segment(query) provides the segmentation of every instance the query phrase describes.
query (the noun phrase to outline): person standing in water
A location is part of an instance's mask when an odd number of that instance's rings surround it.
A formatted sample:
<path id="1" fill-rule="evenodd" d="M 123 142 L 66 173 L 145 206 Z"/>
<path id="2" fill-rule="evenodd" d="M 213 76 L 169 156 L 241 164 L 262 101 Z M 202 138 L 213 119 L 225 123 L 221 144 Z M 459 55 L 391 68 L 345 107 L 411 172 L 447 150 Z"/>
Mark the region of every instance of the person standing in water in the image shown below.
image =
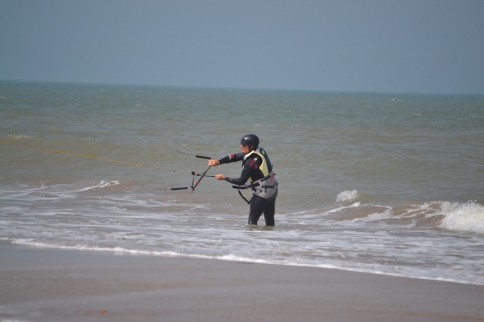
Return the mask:
<path id="1" fill-rule="evenodd" d="M 249 179 L 251 183 L 247 186 L 253 190 L 253 195 L 249 202 L 250 206 L 250 211 L 248 221 L 248 225 L 256 225 L 263 212 L 265 218 L 266 226 L 275 226 L 274 213 L 275 215 L 275 204 L 278 192 L 278 183 L 273 172 L 273 167 L 265 150 L 259 146 L 259 138 L 253 134 L 248 134 L 241 139 L 240 146 L 240 153 L 228 155 L 219 160 L 211 159 L 207 162 L 209 166 L 216 166 L 227 163 L 242 161 L 242 171 L 239 178 L 230 178 L 222 174 L 215 175 L 216 180 L 224 180 L 236 186 L 243 186 Z"/>

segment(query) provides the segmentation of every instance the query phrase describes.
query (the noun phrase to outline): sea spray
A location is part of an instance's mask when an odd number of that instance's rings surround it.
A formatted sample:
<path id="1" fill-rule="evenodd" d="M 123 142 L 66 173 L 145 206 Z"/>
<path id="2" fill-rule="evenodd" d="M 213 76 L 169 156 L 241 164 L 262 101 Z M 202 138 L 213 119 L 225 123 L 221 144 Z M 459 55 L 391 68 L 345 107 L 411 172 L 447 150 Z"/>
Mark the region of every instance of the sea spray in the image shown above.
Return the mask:
<path id="1" fill-rule="evenodd" d="M 347 191 L 343 191 L 338 194 L 336 198 L 336 201 L 339 202 L 343 202 L 352 201 L 358 198 L 359 196 L 359 192 L 356 190 L 351 190 Z"/>
<path id="2" fill-rule="evenodd" d="M 477 233 L 484 234 L 484 207 L 476 202 L 469 202 L 464 204 L 451 202 L 443 202 L 441 212 L 445 217 L 442 222 L 442 227 L 453 230 L 476 232 Z"/>

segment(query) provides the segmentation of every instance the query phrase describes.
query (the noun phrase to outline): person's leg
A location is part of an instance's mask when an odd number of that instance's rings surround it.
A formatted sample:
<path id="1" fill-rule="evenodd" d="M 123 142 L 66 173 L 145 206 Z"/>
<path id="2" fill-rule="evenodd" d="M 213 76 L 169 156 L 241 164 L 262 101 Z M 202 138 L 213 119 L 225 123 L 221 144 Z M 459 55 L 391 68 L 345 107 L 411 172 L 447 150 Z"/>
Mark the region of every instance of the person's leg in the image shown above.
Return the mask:
<path id="1" fill-rule="evenodd" d="M 268 201 L 264 210 L 264 215 L 266 223 L 266 226 L 275 226 L 275 221 L 274 217 L 275 211 L 275 204 L 277 196 L 277 191 L 276 194 L 269 200 Z"/>
<path id="2" fill-rule="evenodd" d="M 253 195 L 253 196 L 250 203 L 250 211 L 248 220 L 248 224 L 255 225 L 257 225 L 257 223 L 260 217 L 264 211 L 266 207 L 267 203 L 267 200 L 263 198 Z"/>

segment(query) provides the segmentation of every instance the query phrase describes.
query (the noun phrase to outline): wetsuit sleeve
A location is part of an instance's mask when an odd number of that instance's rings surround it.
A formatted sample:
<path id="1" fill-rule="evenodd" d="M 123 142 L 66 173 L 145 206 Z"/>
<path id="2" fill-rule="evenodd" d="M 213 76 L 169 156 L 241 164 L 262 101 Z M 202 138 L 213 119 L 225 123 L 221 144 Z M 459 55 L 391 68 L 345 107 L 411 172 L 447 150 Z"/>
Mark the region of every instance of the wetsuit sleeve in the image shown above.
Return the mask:
<path id="1" fill-rule="evenodd" d="M 246 166 L 248 165 L 244 165 L 244 167 L 239 178 L 234 178 L 226 177 L 225 180 L 226 181 L 235 185 L 244 185 L 250 177 L 250 169 Z"/>
<path id="2" fill-rule="evenodd" d="M 243 153 L 238 153 L 236 154 L 231 154 L 218 160 L 221 164 L 234 162 L 241 161 L 242 161 L 244 157 Z"/>

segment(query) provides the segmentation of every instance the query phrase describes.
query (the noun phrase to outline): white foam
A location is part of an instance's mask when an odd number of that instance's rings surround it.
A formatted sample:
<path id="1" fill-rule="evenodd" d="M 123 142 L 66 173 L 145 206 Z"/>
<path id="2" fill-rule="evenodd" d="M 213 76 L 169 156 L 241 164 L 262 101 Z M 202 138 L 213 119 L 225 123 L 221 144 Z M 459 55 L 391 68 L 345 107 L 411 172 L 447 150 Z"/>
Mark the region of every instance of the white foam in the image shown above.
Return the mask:
<path id="1" fill-rule="evenodd" d="M 9 137 L 10 138 L 17 140 L 29 140 L 34 138 L 31 136 L 26 135 L 10 134 Z"/>
<path id="2" fill-rule="evenodd" d="M 39 242 L 29 239 L 23 239 L 19 240 L 13 240 L 12 243 L 39 248 L 48 248 L 66 250 L 84 251 L 103 252 L 107 252 L 122 255 L 138 255 L 151 256 L 174 257 L 196 258 L 201 259 L 213 259 L 229 261 L 245 262 L 258 263 L 271 264 L 271 261 L 260 259 L 255 259 L 242 257 L 230 254 L 226 255 L 217 256 L 198 254 L 187 254 L 170 251 L 160 251 L 138 250 L 128 249 L 120 247 L 103 247 L 79 245 L 59 245 L 48 243 Z"/>
<path id="3" fill-rule="evenodd" d="M 352 201 L 358 198 L 359 196 L 359 192 L 356 190 L 349 190 L 347 191 L 343 191 L 338 194 L 336 198 L 336 200 L 337 202 Z"/>
<path id="4" fill-rule="evenodd" d="M 356 202 L 352 204 L 351 205 L 338 207 L 330 210 L 325 213 L 329 214 L 336 213 L 346 209 L 353 208 L 357 208 L 361 206 L 361 204 L 360 202 Z"/>
<path id="5" fill-rule="evenodd" d="M 181 256 L 180 254 L 173 252 L 160 252 L 156 251 L 134 250 L 127 249 L 120 247 L 103 247 L 80 245 L 59 245 L 52 243 L 37 242 L 31 239 L 23 239 L 19 240 L 13 240 L 12 243 L 22 245 L 33 247 L 42 248 L 48 248 L 66 250 L 88 251 L 101 252 L 109 252 L 117 254 L 137 255 L 172 256 Z"/>
<path id="6" fill-rule="evenodd" d="M 101 182 L 94 186 L 86 187 L 78 190 L 78 192 L 82 192 L 91 190 L 100 189 L 107 187 L 118 185 L 121 183 L 118 181 L 107 181 L 107 182 L 102 180 Z"/>
<path id="7" fill-rule="evenodd" d="M 453 230 L 474 232 L 484 234 L 484 206 L 481 205 L 475 202 L 469 202 L 464 204 L 448 202 L 442 202 L 441 208 L 441 212 L 445 217 L 440 227 Z"/>

